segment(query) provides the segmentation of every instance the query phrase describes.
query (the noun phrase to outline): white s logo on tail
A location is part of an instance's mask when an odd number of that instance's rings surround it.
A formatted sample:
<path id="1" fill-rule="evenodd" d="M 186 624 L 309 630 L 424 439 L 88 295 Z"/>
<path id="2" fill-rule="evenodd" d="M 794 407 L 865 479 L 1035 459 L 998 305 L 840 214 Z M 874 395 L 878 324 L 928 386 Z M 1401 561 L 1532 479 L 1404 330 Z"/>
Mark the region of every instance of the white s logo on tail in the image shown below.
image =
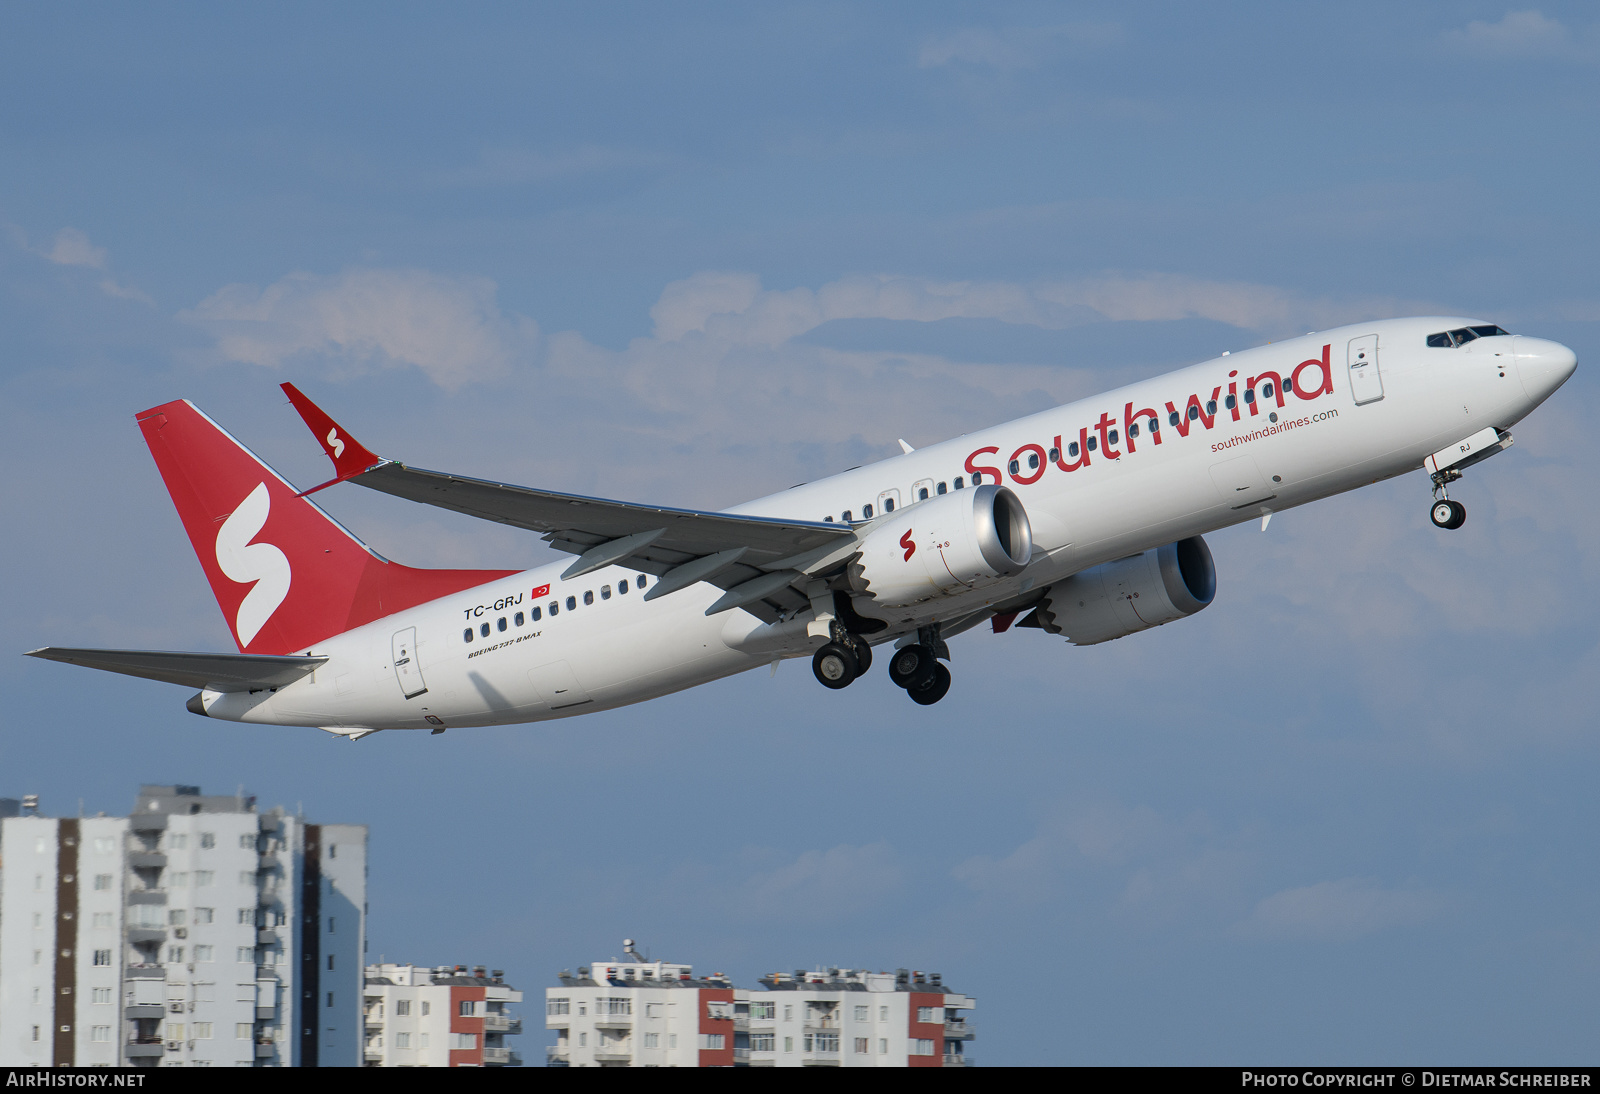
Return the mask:
<path id="1" fill-rule="evenodd" d="M 241 647 L 247 647 L 287 596 L 291 582 L 291 569 L 288 559 L 279 548 L 269 543 L 250 544 L 250 540 L 262 530 L 270 512 L 270 496 L 264 481 L 254 489 L 223 523 L 216 540 L 216 554 L 218 565 L 227 578 L 240 584 L 255 583 L 239 606 L 235 623 L 235 630 Z"/>
<path id="2" fill-rule="evenodd" d="M 328 433 L 327 442 L 331 446 L 333 458 L 336 460 L 341 457 L 345 447 L 344 440 L 337 435 L 337 426 Z"/>

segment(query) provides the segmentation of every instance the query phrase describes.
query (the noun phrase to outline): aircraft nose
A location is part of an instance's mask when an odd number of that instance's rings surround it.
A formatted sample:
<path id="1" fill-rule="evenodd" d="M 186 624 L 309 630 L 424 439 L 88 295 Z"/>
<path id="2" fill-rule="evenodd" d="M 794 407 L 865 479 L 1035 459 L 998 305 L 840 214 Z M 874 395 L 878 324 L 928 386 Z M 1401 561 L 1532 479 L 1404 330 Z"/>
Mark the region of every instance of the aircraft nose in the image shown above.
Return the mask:
<path id="1" fill-rule="evenodd" d="M 1577 357 L 1573 350 L 1558 342 L 1532 337 L 1518 336 L 1515 340 L 1514 354 L 1520 379 L 1529 397 L 1536 402 L 1541 402 L 1563 384 L 1574 372 L 1577 366 Z"/>

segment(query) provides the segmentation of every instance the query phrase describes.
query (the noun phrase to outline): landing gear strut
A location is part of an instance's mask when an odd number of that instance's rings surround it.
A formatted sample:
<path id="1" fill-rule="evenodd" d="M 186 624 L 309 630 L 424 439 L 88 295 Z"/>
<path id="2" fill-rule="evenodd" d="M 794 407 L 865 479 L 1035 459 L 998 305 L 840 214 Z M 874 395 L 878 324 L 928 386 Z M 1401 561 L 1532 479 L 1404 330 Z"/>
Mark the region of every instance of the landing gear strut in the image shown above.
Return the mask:
<path id="1" fill-rule="evenodd" d="M 871 646 L 861 637 L 836 624 L 832 627 L 832 640 L 817 651 L 813 658 L 813 673 L 825 687 L 836 690 L 846 688 L 870 668 L 872 661 Z"/>

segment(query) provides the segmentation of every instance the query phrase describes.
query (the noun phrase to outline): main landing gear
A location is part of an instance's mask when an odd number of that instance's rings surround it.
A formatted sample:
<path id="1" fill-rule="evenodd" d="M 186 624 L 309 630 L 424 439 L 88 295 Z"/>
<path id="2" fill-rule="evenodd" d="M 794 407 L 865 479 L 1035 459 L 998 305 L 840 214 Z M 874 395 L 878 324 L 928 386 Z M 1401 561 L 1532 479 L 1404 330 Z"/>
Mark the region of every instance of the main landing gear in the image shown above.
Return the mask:
<path id="1" fill-rule="evenodd" d="M 947 693 L 951 685 L 951 673 L 940 661 L 940 657 L 948 658 L 948 648 L 940 637 L 938 624 L 918 629 L 918 642 L 895 650 L 888 667 L 891 680 L 898 686 L 906 690 L 912 700 L 920 705 L 931 705 L 941 700 Z"/>
<path id="2" fill-rule="evenodd" d="M 836 631 L 834 640 L 816 651 L 813 658 L 813 672 L 820 683 L 831 689 L 838 690 L 847 687 L 870 668 L 872 661 L 871 646 L 859 636 L 841 629 Z"/>

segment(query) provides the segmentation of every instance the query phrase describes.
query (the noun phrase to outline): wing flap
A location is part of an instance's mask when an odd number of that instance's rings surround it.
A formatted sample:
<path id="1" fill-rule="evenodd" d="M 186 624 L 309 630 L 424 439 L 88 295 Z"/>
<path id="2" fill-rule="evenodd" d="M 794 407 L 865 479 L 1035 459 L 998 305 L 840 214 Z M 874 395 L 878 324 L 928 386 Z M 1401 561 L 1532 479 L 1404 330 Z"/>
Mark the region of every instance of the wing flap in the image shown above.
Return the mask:
<path id="1" fill-rule="evenodd" d="M 222 692 L 259 690 L 284 686 L 306 676 L 327 661 L 326 657 L 289 656 L 47 647 L 27 652 L 28 656 L 186 686 Z"/>

